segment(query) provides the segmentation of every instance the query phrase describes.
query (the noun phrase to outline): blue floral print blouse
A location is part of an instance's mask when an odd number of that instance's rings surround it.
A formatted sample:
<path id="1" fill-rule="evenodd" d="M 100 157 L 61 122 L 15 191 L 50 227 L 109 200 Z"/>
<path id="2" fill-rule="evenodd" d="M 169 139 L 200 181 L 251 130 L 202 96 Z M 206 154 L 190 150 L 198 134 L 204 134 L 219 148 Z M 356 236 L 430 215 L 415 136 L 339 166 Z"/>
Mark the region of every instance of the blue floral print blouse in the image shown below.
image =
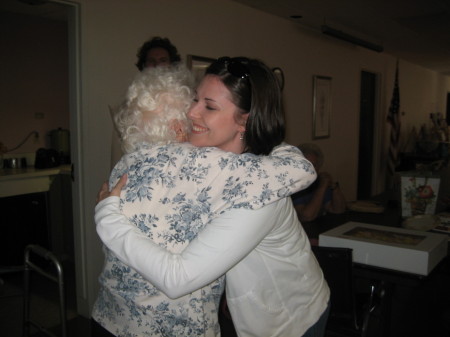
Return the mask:
<path id="1" fill-rule="evenodd" d="M 128 174 L 127 184 L 121 193 L 120 206 L 123 213 L 138 231 L 162 247 L 174 253 L 181 252 L 206 224 L 227 210 L 234 208 L 257 209 L 307 187 L 315 180 L 316 174 L 312 166 L 296 147 L 283 144 L 274 149 L 270 156 L 258 156 L 251 154 L 234 154 L 214 148 L 197 148 L 187 143 L 182 144 L 154 145 L 142 144 L 139 150 L 123 157 L 112 171 L 109 186 L 113 186 L 124 173 Z M 106 257 L 103 270 L 99 278 L 100 290 L 93 311 L 93 318 L 114 335 L 127 337 L 136 336 L 219 336 L 220 332 L 217 315 L 219 302 L 224 286 L 224 276 L 187 295 L 171 300 L 133 269 L 120 261 L 112 252 L 104 248 Z"/>

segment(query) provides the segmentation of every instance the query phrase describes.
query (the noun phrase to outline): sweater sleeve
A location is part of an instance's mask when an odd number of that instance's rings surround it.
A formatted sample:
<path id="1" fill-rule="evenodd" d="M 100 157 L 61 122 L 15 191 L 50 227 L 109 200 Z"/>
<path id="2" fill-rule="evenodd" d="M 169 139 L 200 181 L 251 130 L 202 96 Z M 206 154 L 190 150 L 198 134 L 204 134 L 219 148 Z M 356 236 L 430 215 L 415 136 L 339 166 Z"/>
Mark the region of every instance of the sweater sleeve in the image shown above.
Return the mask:
<path id="1" fill-rule="evenodd" d="M 220 167 L 227 170 L 224 175 L 232 175 L 237 176 L 252 182 L 246 186 L 248 194 L 253 197 L 251 208 L 255 209 L 259 207 L 288 196 L 309 186 L 316 180 L 317 175 L 312 164 L 308 161 L 297 147 L 283 143 L 274 148 L 272 152 L 266 156 L 250 154 L 251 153 L 237 154 L 222 151 L 220 160 L 213 167 Z M 218 183 L 216 179 L 213 183 Z"/>
<path id="2" fill-rule="evenodd" d="M 273 203 L 258 210 L 245 210 L 241 209 L 231 210 L 225 213 L 220 217 L 215 219 L 203 229 L 195 239 L 179 254 L 172 253 L 156 244 L 134 227 L 120 211 L 118 197 L 110 197 L 100 202 L 96 207 L 95 219 L 97 226 L 97 231 L 104 244 L 121 260 L 136 270 L 145 278 L 171 298 L 177 298 L 195 290 L 211 282 L 224 274 L 257 246 L 262 239 L 270 232 L 276 222 L 273 218 L 277 202 Z"/>

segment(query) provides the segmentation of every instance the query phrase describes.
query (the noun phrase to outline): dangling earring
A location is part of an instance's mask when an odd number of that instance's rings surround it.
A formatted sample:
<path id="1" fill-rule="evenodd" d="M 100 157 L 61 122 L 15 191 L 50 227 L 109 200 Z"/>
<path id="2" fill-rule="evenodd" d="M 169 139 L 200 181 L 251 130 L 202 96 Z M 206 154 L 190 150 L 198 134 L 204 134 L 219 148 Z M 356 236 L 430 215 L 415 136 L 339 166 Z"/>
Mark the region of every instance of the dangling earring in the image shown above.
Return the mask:
<path id="1" fill-rule="evenodd" d="M 245 132 L 241 132 L 240 135 L 240 140 L 243 140 L 244 138 L 244 136 Z"/>

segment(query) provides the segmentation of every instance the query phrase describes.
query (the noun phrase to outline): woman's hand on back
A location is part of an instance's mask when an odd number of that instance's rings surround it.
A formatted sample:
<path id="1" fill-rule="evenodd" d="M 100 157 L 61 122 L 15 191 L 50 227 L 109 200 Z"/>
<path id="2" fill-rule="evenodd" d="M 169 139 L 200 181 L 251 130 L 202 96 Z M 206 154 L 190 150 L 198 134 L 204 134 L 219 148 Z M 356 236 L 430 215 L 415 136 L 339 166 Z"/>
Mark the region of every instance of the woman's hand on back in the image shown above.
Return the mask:
<path id="1" fill-rule="evenodd" d="M 96 202 L 97 204 L 101 201 L 111 196 L 120 196 L 120 193 L 122 189 L 126 184 L 127 180 L 127 174 L 123 174 L 117 183 L 111 191 L 109 191 L 108 187 L 108 183 L 106 182 L 103 183 L 100 190 L 97 195 Z"/>

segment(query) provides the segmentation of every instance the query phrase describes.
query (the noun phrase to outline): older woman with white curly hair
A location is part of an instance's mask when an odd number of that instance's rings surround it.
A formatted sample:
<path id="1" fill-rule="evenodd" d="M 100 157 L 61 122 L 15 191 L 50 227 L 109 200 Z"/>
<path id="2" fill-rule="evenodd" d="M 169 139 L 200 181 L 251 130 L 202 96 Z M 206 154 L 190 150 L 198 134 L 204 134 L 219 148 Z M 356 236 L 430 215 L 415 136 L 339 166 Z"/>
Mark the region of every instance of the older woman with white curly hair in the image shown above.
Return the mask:
<path id="1" fill-rule="evenodd" d="M 182 142 L 187 140 L 187 134 L 190 130 L 191 123 L 186 119 L 186 113 L 192 103 L 194 79 L 191 73 L 182 65 L 175 65 L 168 67 L 147 68 L 137 75 L 128 89 L 124 102 L 116 109 L 109 107 L 115 127 L 113 134 L 111 150 L 111 164 L 113 168 L 123 154 L 133 152 L 141 142 L 158 143 L 162 142 L 168 143 L 176 141 Z"/>
<path id="2" fill-rule="evenodd" d="M 182 66 L 173 66 L 171 67 L 163 67 L 149 68 L 138 74 L 128 89 L 126 99 L 114 117 L 115 125 L 121 137 L 122 148 L 126 154 L 135 151 L 142 142 L 154 143 L 154 144 L 186 141 L 187 133 L 190 129 L 186 114 L 192 102 L 193 97 L 192 88 L 194 81 L 191 73 Z"/>

